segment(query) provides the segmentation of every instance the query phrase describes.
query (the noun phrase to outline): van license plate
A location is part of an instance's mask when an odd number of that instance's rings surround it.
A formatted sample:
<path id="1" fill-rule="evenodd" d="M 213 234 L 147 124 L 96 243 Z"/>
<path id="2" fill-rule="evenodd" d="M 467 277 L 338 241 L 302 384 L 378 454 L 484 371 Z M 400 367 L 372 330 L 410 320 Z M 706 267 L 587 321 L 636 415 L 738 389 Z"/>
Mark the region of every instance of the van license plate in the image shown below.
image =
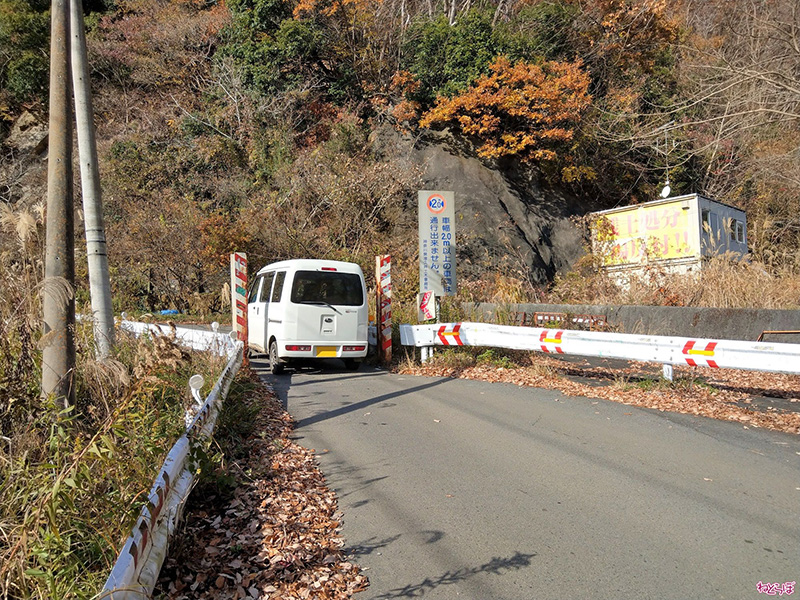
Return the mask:
<path id="1" fill-rule="evenodd" d="M 337 354 L 337 346 L 317 346 L 316 349 L 316 356 L 321 358 L 332 357 L 336 358 Z"/>

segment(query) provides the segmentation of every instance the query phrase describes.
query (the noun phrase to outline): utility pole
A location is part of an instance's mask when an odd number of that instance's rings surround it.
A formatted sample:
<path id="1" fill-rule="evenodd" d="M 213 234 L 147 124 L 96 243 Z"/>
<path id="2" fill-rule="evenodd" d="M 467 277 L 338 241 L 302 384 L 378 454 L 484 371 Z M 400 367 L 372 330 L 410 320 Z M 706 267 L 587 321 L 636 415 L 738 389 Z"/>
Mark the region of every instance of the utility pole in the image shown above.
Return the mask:
<path id="1" fill-rule="evenodd" d="M 70 8 L 71 52 L 72 81 L 74 90 L 75 106 L 84 216 L 91 301 L 94 324 L 94 333 L 96 354 L 101 359 L 110 356 L 114 343 L 114 325 L 102 204 L 102 199 L 93 116 L 93 110 L 82 4 L 82 0 L 69 0 Z"/>
<path id="2" fill-rule="evenodd" d="M 75 348 L 74 332 L 75 314 L 74 285 L 75 281 L 73 199 L 71 93 L 69 47 L 69 16 L 67 0 L 53 0 L 51 7 L 51 46 L 50 69 L 48 175 L 46 230 L 45 282 L 43 297 L 44 341 L 42 364 L 42 396 L 55 395 L 57 401 L 66 407 L 74 404 Z"/>

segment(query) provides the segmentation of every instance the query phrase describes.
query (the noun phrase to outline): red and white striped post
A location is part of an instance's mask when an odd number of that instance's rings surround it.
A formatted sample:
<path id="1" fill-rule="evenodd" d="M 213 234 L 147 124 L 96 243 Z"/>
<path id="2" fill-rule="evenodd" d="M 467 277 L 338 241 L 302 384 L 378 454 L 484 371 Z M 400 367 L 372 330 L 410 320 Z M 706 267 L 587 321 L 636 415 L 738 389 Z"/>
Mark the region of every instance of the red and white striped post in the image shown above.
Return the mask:
<path id="1" fill-rule="evenodd" d="M 385 364 L 390 364 L 392 359 L 392 343 L 391 298 L 392 294 L 391 279 L 391 255 L 386 255 L 376 256 L 376 289 L 377 297 L 376 301 L 377 333 L 379 360 Z"/>
<path id="2" fill-rule="evenodd" d="M 245 345 L 244 354 L 246 361 L 247 355 L 248 329 L 247 318 L 247 259 L 245 253 L 234 253 L 230 255 L 231 267 L 232 320 L 232 327 L 236 334 L 238 340 L 243 341 Z"/>

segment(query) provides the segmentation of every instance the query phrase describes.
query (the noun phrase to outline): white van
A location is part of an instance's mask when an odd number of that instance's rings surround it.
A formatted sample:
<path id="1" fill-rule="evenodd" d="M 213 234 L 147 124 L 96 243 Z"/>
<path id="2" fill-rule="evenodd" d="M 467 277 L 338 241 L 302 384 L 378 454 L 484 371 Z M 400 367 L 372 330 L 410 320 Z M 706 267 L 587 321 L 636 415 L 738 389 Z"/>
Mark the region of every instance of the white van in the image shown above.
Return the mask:
<path id="1" fill-rule="evenodd" d="M 271 370 L 275 375 L 281 373 L 285 366 L 300 359 L 338 358 L 343 360 L 348 369 L 356 370 L 368 351 L 368 302 L 363 272 L 357 264 L 337 261 L 317 260 L 288 260 L 268 265 L 259 270 L 252 284 L 248 298 L 248 344 L 253 350 L 269 354 Z"/>

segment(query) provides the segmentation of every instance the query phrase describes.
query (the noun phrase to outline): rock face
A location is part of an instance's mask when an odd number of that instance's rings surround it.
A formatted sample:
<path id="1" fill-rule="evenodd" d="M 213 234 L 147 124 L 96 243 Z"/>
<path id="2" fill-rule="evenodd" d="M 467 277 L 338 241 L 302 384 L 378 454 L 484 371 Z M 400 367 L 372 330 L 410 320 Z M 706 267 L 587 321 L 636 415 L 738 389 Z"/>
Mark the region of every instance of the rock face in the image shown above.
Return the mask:
<path id="1" fill-rule="evenodd" d="M 32 154 L 38 155 L 45 151 L 47 147 L 48 129 L 48 124 L 41 122 L 33 115 L 29 112 L 24 112 L 13 124 L 8 136 L 4 141 L 5 146 L 12 149 L 21 157 L 26 157 Z"/>
<path id="2" fill-rule="evenodd" d="M 567 268 L 584 253 L 581 230 L 569 220 L 571 216 L 586 214 L 590 209 L 560 190 L 542 187 L 535 173 L 493 169 L 477 158 L 457 148 L 452 138 L 445 134 L 431 134 L 424 140 L 414 140 L 387 127 L 373 134 L 373 145 L 379 154 L 390 148 L 393 155 L 401 154 L 423 170 L 419 189 L 455 191 L 459 274 L 480 276 L 488 270 L 502 268 L 517 271 L 533 282 L 544 283 L 552 279 L 556 273 Z"/>
<path id="3" fill-rule="evenodd" d="M 7 137 L 0 141 L 0 151 L 2 155 L 0 162 L 0 201 L 12 204 L 21 203 L 26 205 L 45 200 L 46 192 L 46 156 L 48 137 L 48 124 L 39 120 L 29 112 L 25 112 L 13 124 Z"/>

